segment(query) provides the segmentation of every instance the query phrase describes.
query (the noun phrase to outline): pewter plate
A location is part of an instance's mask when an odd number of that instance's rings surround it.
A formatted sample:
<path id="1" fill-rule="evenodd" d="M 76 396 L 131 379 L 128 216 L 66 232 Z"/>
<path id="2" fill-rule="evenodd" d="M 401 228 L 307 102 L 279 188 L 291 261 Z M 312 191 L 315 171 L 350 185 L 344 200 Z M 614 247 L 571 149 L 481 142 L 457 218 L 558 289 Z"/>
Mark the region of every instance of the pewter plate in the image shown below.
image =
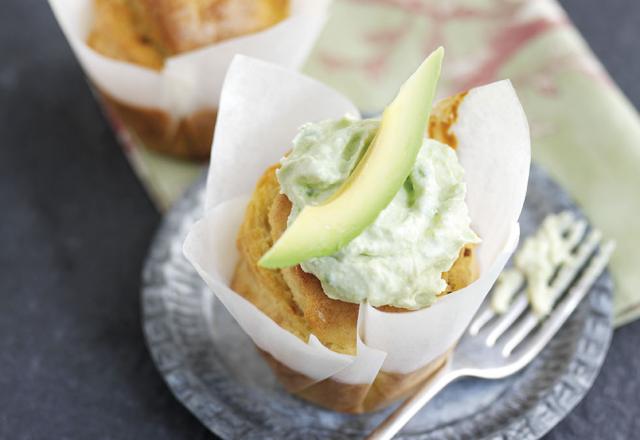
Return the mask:
<path id="1" fill-rule="evenodd" d="M 225 439 L 292 439 L 361 438 L 385 417 L 391 409 L 367 415 L 345 415 L 321 409 L 289 395 L 282 389 L 249 340 L 196 274 L 182 255 L 182 243 L 190 225 L 202 216 L 204 179 L 200 179 L 175 205 L 165 218 L 152 244 L 144 270 L 142 295 L 144 331 L 154 361 L 175 396 L 213 432 Z M 611 339 L 612 281 L 606 272 L 599 279 L 588 296 L 565 326 L 538 358 L 521 373 L 500 381 L 467 379 L 451 384 L 421 411 L 397 438 L 405 439 L 537 439 L 558 423 L 582 398 L 591 386 L 604 360 Z M 564 191 L 539 168 L 533 167 L 521 223 L 523 238 L 530 234 L 547 214 L 566 209 L 578 210 Z"/>

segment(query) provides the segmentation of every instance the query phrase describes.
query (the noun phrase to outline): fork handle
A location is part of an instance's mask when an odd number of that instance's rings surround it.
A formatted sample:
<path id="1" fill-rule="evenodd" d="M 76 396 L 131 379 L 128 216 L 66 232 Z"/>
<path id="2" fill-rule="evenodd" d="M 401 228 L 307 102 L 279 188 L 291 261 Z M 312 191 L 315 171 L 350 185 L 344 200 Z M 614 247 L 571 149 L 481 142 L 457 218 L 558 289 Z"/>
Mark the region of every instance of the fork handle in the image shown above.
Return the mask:
<path id="1" fill-rule="evenodd" d="M 443 366 L 417 390 L 418 391 L 405 401 L 366 437 L 367 440 L 391 440 L 413 417 L 421 409 L 440 391 L 447 385 L 459 376 L 451 367 L 451 357 L 449 357 Z"/>

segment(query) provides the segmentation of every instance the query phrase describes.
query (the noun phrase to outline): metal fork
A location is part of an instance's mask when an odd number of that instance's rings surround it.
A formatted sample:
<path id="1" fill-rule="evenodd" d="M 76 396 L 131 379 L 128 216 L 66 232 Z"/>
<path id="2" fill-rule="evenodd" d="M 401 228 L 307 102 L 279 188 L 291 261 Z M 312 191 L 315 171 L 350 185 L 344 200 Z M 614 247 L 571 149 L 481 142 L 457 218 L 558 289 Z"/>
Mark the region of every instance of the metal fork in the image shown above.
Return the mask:
<path id="1" fill-rule="evenodd" d="M 561 267 L 550 285 L 557 302 L 552 312 L 545 319 L 537 315 L 529 308 L 525 290 L 521 290 L 511 303 L 509 308 L 503 315 L 497 315 L 486 301 L 441 369 L 437 372 L 368 436 L 369 440 L 389 440 L 404 427 L 416 413 L 447 385 L 458 378 L 469 376 L 490 379 L 498 379 L 514 374 L 530 363 L 541 351 L 557 332 L 583 299 L 606 266 L 615 246 L 613 242 L 608 242 L 598 248 L 602 237 L 597 230 L 592 230 L 574 252 L 572 262 Z"/>

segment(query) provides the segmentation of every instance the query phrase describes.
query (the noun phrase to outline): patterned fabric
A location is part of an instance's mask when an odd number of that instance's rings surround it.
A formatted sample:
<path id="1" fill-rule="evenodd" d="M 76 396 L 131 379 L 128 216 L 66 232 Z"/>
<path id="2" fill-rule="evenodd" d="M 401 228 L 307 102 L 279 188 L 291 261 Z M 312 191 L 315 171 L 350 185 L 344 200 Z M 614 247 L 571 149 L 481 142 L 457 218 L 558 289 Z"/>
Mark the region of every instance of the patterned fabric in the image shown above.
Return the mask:
<path id="1" fill-rule="evenodd" d="M 618 248 L 612 262 L 612 270 L 616 284 L 615 311 L 616 324 L 620 325 L 640 316 L 640 270 L 640 254 L 634 248 L 640 241 L 640 223 L 634 220 L 640 212 L 640 199 L 635 192 L 640 185 L 640 122 L 638 114 L 612 82 L 555 0 L 457 0 L 445 2 L 437 0 L 335 0 L 330 19 L 305 67 L 306 72 L 349 96 L 365 114 L 378 114 L 395 94 L 399 85 L 429 52 L 441 44 L 447 49 L 439 91 L 442 97 L 505 77 L 511 79 L 525 108 L 531 127 L 534 160 L 548 170 L 575 198 L 596 225 L 617 242 Z M 142 179 L 161 209 L 166 208 L 203 168 L 148 153 L 127 141 L 129 154 Z"/>

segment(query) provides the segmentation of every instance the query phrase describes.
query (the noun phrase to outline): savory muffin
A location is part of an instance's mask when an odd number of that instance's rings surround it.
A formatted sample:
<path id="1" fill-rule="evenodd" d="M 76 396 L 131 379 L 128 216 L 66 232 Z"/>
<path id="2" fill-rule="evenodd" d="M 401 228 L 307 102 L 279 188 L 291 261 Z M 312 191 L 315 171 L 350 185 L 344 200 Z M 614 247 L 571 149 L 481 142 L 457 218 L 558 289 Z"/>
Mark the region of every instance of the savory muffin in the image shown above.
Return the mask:
<path id="1" fill-rule="evenodd" d="M 94 21 L 87 40 L 88 45 L 97 52 L 110 58 L 157 70 L 163 69 L 165 58 L 228 39 L 261 31 L 277 23 L 288 15 L 288 0 L 94 0 Z M 115 113 L 142 141 L 146 146 L 159 151 L 191 159 L 205 159 L 209 156 L 216 112 L 216 108 L 204 109 L 178 121 L 162 110 L 140 108 L 116 100 L 102 92 L 103 97 Z"/>
<path id="2" fill-rule="evenodd" d="M 247 208 L 237 239 L 240 258 L 230 287 L 255 305 L 278 325 L 306 342 L 312 333 L 326 347 L 338 353 L 356 355 L 357 325 L 360 303 L 331 298 L 319 277 L 299 265 L 276 270 L 265 269 L 258 264 L 259 260 L 285 231 L 294 206 L 288 195 L 284 194 L 277 172 L 283 165 L 277 164 L 267 169 L 258 182 Z M 442 365 L 447 353 L 408 375 L 380 371 L 372 384 L 345 384 L 329 379 L 314 384 L 305 377 L 281 364 L 266 352 L 261 352 L 287 389 L 305 399 L 338 411 L 358 413 L 379 408 L 405 395 Z M 462 242 L 452 264 L 440 274 L 444 286 L 433 299 L 463 288 L 475 281 L 479 275 L 475 257 L 473 236 L 461 234 L 463 238 L 471 238 L 469 242 Z M 457 106 L 450 99 L 442 102 L 432 113 L 429 125 L 441 127 L 439 131 L 430 130 L 432 137 L 443 145 L 447 142 L 453 144 L 441 148 L 453 149 L 455 136 L 451 135 L 446 128 L 456 120 L 452 115 Z M 345 143 L 338 153 L 325 150 L 321 153 L 325 158 L 345 157 L 349 153 L 358 155 L 354 143 L 371 141 L 356 131 L 347 141 L 341 133 L 338 137 Z M 319 159 L 313 158 L 313 171 L 302 178 L 308 184 L 316 179 L 304 192 L 318 191 L 318 181 L 312 174 L 324 175 Z M 299 134 L 294 143 L 294 151 L 289 154 L 289 160 L 295 162 L 301 159 L 293 153 L 305 146 L 305 138 Z M 408 309 L 383 304 L 377 308 L 387 313 L 403 313 Z M 343 128 L 349 124 L 347 119 L 335 123 L 333 127 Z M 311 138 L 319 139 L 316 132 Z"/>
<path id="3" fill-rule="evenodd" d="M 241 69 L 229 71 L 228 82 L 236 99 L 224 100 L 207 186 L 205 213 L 186 236 L 182 252 L 256 347 L 287 392 L 324 407 L 341 412 L 360 413 L 378 409 L 414 391 L 415 387 L 443 368 L 516 246 L 519 235 L 518 219 L 525 199 L 530 161 L 530 142 L 527 119 L 510 81 L 501 81 L 469 90 L 432 106 L 444 51 L 439 47 L 409 77 L 377 120 L 350 117 L 353 108 L 331 91 L 300 76 L 248 58 L 239 59 Z M 290 106 L 268 106 L 272 96 L 298 94 Z M 308 100 L 320 92 L 328 95 L 327 107 L 315 108 Z M 268 96 L 258 87 L 237 87 L 242 84 L 264 85 L 267 78 Z M 256 103 L 255 111 L 246 111 L 247 102 Z"/>

